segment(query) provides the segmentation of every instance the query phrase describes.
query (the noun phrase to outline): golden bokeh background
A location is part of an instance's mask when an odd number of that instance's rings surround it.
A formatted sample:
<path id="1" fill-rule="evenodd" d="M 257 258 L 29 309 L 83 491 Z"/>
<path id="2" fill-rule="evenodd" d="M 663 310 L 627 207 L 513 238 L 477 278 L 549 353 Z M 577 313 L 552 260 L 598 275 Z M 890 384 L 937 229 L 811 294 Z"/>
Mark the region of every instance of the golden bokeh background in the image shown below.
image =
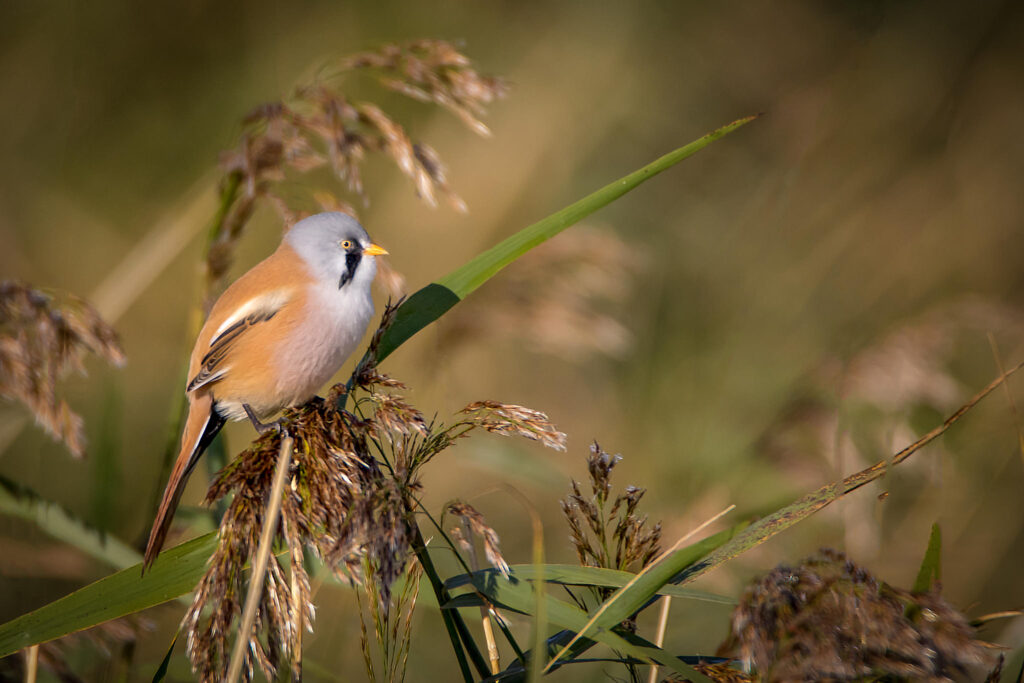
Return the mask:
<path id="1" fill-rule="evenodd" d="M 333 58 L 423 36 L 456 40 L 481 71 L 505 76 L 512 89 L 484 118 L 494 136 L 478 138 L 448 113 L 357 82 L 352 96 L 378 102 L 439 152 L 470 212 L 426 208 L 393 165 L 378 159 L 368 163 L 362 221 L 415 291 L 496 241 L 707 131 L 747 114 L 765 115 L 563 234 L 474 294 L 456 319 L 427 329 L 388 360 L 384 370 L 410 384 L 413 404 L 443 418 L 472 400 L 494 399 L 544 410 L 570 437 L 566 455 L 489 435 L 474 436 L 430 465 L 424 497 L 433 510 L 458 497 L 479 508 L 498 532 L 510 563 L 530 561 L 529 516 L 503 487 L 523 491 L 543 517 L 548 561 L 574 561 L 558 505 L 571 477 L 582 478 L 589 442 L 624 456 L 612 481 L 647 488 L 641 510 L 663 522 L 668 544 L 732 502 L 734 520 L 769 512 L 815 488 L 892 454 L 935 425 L 1024 352 L 1024 87 L 1024 7 L 1012 2 L 434 3 L 245 3 L 5 3 L 0 9 L 0 275 L 85 296 L 114 320 L 129 360 L 122 371 L 91 363 L 88 376 L 63 383 L 71 404 L 86 420 L 91 456 L 78 462 L 37 430 L 20 405 L 0 404 L 0 471 L 120 538 L 133 541 L 147 530 L 181 359 L 188 347 L 188 312 L 199 292 L 203 228 L 214 211 L 218 153 L 237 144 L 241 118 L 259 103 L 280 98 Z M 973 617 L 1024 605 L 1024 457 L 1020 445 L 1022 391 L 1013 380 L 1010 393 L 996 392 L 944 438 L 886 477 L 703 579 L 699 587 L 736 596 L 751 576 L 825 546 L 840 548 L 895 586 L 911 585 L 933 521 L 943 527 L 943 594 Z M 8 621 L 110 571 L 21 521 L 0 517 L 0 620 Z M 363 680 L 357 623 L 349 590 L 326 585 L 318 596 L 317 632 L 307 640 L 308 680 Z M 675 602 L 667 642 L 673 653 L 711 653 L 728 628 L 727 607 Z M 450 680 L 457 671 L 434 607 L 423 604 L 415 620 L 408 680 Z M 174 604 L 151 610 L 134 654 L 133 680 L 150 680 L 183 611 Z M 280 235 L 281 219 L 264 206 L 239 245 L 236 275 L 270 252 Z M 981 637 L 1015 649 L 1008 670 L 1020 668 L 1024 619 L 987 625 Z M 83 645 L 68 654 L 84 680 L 106 680 L 120 670 Z M 247 424 L 227 431 L 229 448 L 237 452 L 253 435 Z M 554 680 L 604 680 L 598 668 L 576 668 Z M 207 473 L 199 468 L 183 503 L 197 505 Z M 187 679 L 184 658 L 177 657 L 171 676 Z"/>

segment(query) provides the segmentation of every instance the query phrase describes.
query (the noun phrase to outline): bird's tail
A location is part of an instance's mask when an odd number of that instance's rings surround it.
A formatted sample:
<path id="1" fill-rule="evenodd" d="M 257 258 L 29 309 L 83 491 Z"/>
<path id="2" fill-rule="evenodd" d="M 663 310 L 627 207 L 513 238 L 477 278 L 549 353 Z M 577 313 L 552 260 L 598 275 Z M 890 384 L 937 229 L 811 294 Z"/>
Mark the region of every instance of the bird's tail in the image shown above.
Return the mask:
<path id="1" fill-rule="evenodd" d="M 225 419 L 214 408 L 212 397 L 209 392 L 201 392 L 198 396 L 194 394 L 190 395 L 189 411 L 182 437 L 181 447 L 166 487 L 153 524 L 146 548 L 143 565 L 144 571 L 152 565 L 160 551 L 166 538 L 176 508 L 186 485 L 188 477 L 201 456 L 225 423 Z"/>

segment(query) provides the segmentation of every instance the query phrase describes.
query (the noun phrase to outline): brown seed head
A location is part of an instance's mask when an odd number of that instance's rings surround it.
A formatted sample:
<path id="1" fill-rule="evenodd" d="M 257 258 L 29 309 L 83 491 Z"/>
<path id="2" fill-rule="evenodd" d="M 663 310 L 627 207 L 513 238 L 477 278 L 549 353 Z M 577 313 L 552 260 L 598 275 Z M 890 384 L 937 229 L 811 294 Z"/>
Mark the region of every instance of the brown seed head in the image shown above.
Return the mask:
<path id="1" fill-rule="evenodd" d="M 720 649 L 723 656 L 736 657 L 756 668 L 762 680 L 780 681 L 820 679 L 839 680 L 860 680 L 866 677 L 892 676 L 922 680 L 946 680 L 965 673 L 968 668 L 990 663 L 992 658 L 984 644 L 976 640 L 967 620 L 936 593 L 915 594 L 883 584 L 837 551 L 826 549 L 795 567 L 780 566 L 749 587 L 733 615 L 730 636 Z"/>
<path id="2" fill-rule="evenodd" d="M 64 442 L 74 456 L 80 457 L 84 454 L 85 442 L 82 420 L 57 393 L 57 382 L 70 371 L 84 372 L 84 357 L 91 352 L 118 366 L 124 365 L 125 358 L 116 333 L 87 302 L 72 295 L 54 296 L 15 281 L 0 282 L 0 395 L 21 401 L 34 415 L 38 424 L 55 438 Z"/>
<path id="3" fill-rule="evenodd" d="M 509 576 L 509 566 L 500 552 L 499 539 L 494 529 L 487 525 L 482 514 L 469 504 L 460 501 L 456 501 L 448 504 L 445 511 L 468 523 L 473 533 L 481 538 L 484 542 L 485 554 L 489 563 L 505 576 Z M 461 538 L 461 532 L 456 536 Z"/>

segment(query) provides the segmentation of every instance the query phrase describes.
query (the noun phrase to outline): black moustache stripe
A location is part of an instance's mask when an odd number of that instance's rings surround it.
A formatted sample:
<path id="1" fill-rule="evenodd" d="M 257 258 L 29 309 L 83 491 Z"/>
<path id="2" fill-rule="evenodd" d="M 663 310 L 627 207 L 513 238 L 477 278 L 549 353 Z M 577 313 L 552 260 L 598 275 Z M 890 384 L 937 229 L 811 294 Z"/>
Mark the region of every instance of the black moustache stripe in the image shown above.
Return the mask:
<path id="1" fill-rule="evenodd" d="M 345 269 L 341 276 L 339 284 L 339 289 L 341 288 L 351 281 L 354 276 L 362 257 L 361 251 L 360 251 L 346 253 L 345 264 Z"/>

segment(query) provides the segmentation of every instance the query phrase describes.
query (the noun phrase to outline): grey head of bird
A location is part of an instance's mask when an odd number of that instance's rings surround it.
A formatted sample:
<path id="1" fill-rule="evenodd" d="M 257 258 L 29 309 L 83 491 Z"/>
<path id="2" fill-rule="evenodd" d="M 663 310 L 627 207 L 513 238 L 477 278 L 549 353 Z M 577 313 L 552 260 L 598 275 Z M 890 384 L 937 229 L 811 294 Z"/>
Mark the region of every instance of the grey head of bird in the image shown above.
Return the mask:
<path id="1" fill-rule="evenodd" d="M 373 243 L 364 228 L 351 216 L 338 212 L 325 212 L 308 217 L 295 224 L 285 235 L 285 242 L 291 246 L 308 265 L 317 279 L 337 282 L 339 289 L 349 288 L 359 290 L 369 289 L 376 272 L 375 256 L 387 254 L 387 251 Z"/>

